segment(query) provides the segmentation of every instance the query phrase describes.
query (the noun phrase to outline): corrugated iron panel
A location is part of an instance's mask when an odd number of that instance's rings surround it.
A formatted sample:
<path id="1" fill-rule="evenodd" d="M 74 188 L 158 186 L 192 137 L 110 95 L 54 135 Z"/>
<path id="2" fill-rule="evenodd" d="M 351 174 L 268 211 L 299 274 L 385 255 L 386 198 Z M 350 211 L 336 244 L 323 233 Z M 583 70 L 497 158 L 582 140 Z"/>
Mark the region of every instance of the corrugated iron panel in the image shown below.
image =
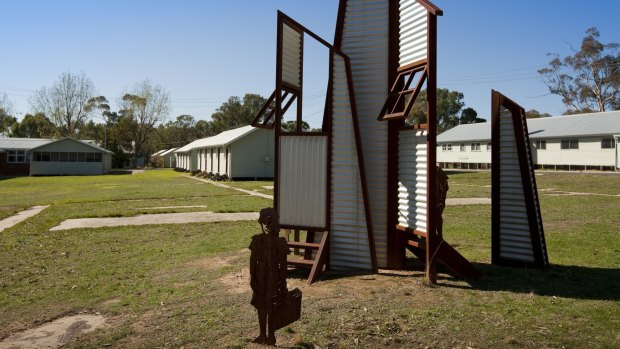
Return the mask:
<path id="1" fill-rule="evenodd" d="M 415 0 L 400 0 L 399 5 L 400 14 L 399 33 L 400 48 L 399 65 L 402 66 L 427 58 L 427 10 Z"/>
<path id="2" fill-rule="evenodd" d="M 348 0 L 346 8 L 342 40 L 342 50 L 350 56 L 353 79 L 365 166 L 375 242 L 377 261 L 379 267 L 387 267 L 387 160 L 388 156 L 387 145 L 387 123 L 377 122 L 377 118 L 388 94 L 389 10 L 389 0 Z"/>
<path id="3" fill-rule="evenodd" d="M 502 107 L 499 118 L 500 132 L 499 144 L 500 158 L 500 211 L 499 215 L 500 243 L 500 258 L 535 263 L 533 248 L 531 241 L 529 224 L 516 144 L 512 112 Z"/>
<path id="4" fill-rule="evenodd" d="M 279 198 L 278 205 L 280 224 L 322 228 L 326 227 L 327 159 L 327 136 L 287 136 L 281 135 L 280 140 Z"/>
<path id="5" fill-rule="evenodd" d="M 398 220 L 400 225 L 426 232 L 427 216 L 427 156 L 426 131 L 402 130 L 399 133 L 399 146 L 398 161 L 399 167 L 398 200 Z"/>
<path id="6" fill-rule="evenodd" d="M 301 56 L 301 36 L 302 34 L 292 28 L 285 23 L 283 25 L 282 60 L 282 80 L 295 86 L 300 87 Z"/>
<path id="7" fill-rule="evenodd" d="M 333 137 L 332 141 L 331 188 L 331 199 L 330 266 L 335 269 L 362 269 L 371 270 L 372 266 L 362 189 L 352 118 L 352 113 L 344 61 L 339 55 L 334 55 L 333 72 L 333 94 L 332 127 Z"/>

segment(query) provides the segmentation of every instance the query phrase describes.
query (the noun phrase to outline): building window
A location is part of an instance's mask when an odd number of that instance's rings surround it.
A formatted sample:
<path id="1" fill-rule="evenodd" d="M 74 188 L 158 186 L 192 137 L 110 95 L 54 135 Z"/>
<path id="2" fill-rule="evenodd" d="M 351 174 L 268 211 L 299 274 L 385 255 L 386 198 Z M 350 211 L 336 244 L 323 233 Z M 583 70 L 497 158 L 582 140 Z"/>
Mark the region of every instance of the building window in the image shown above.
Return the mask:
<path id="1" fill-rule="evenodd" d="M 466 145 L 463 143 L 461 143 L 460 146 L 460 150 L 461 152 L 465 152 L 466 150 Z"/>
<path id="2" fill-rule="evenodd" d="M 480 144 L 479 142 L 477 143 L 471 143 L 470 149 L 472 150 L 470 151 L 480 151 Z"/>
<path id="3" fill-rule="evenodd" d="M 546 150 L 546 140 L 536 140 L 535 143 L 535 147 L 539 150 Z"/>
<path id="4" fill-rule="evenodd" d="M 611 149 L 615 148 L 615 143 L 613 138 L 603 138 L 601 141 L 601 149 Z"/>
<path id="5" fill-rule="evenodd" d="M 29 161 L 29 155 L 27 151 L 23 150 L 8 150 L 8 154 L 7 161 L 9 163 L 28 163 Z"/>
<path id="6" fill-rule="evenodd" d="M 486 150 L 489 151 L 493 150 L 492 149 L 492 144 L 491 142 L 487 142 L 486 146 Z"/>
<path id="7" fill-rule="evenodd" d="M 561 140 L 561 148 L 562 150 L 579 149 L 579 143 L 577 139 L 571 139 L 569 140 Z"/>
<path id="8" fill-rule="evenodd" d="M 72 152 L 33 152 L 33 161 L 36 162 L 99 162 L 99 163 L 103 161 L 102 153 L 98 153 Z"/>
<path id="9" fill-rule="evenodd" d="M 442 151 L 452 151 L 452 144 L 443 144 L 442 147 Z"/>

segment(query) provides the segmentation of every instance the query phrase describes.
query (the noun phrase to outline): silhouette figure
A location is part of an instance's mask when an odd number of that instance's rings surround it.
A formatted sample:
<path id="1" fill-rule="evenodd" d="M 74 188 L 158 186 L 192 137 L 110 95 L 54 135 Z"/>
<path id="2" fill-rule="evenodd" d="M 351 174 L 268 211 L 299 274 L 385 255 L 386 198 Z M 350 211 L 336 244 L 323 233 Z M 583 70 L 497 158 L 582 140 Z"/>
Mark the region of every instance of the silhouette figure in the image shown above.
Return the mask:
<path id="1" fill-rule="evenodd" d="M 286 283 L 287 261 L 287 256 L 290 252 L 285 237 L 279 237 L 279 229 L 277 213 L 273 208 L 261 209 L 258 221 L 261 225 L 262 233 L 253 236 L 249 249 L 251 250 L 250 267 L 251 286 L 253 293 L 251 304 L 257 309 L 260 328 L 260 335 L 252 341 L 261 344 L 276 345 L 275 331 L 279 328 L 273 315 L 273 305 L 274 299 L 285 298 L 288 292 Z"/>

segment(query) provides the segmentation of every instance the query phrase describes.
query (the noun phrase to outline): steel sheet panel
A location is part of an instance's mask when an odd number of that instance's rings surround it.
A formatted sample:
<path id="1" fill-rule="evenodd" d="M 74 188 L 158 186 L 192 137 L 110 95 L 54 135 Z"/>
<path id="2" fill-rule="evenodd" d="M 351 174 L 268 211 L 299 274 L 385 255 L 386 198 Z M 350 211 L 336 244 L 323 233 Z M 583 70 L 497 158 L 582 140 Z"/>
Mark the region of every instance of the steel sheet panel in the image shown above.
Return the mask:
<path id="1" fill-rule="evenodd" d="M 399 133 L 398 144 L 398 189 L 399 193 L 398 198 L 398 221 L 400 225 L 426 232 L 427 212 L 426 208 L 427 202 L 427 160 L 426 131 L 401 130 Z"/>
<path id="2" fill-rule="evenodd" d="M 282 80 L 295 86 L 300 87 L 301 58 L 302 60 L 301 54 L 302 50 L 301 45 L 302 34 L 292 28 L 285 23 L 283 25 L 282 52 Z"/>
<path id="3" fill-rule="evenodd" d="M 500 257 L 533 263 L 535 262 L 531 239 L 524 192 L 519 164 L 519 159 L 516 146 L 515 132 L 512 113 L 507 109 L 503 108 L 499 115 L 500 173 L 500 211 L 499 218 L 500 240 Z M 521 241 L 530 241 L 525 244 Z"/>
<path id="4" fill-rule="evenodd" d="M 387 123 L 377 122 L 377 117 L 388 94 L 389 10 L 389 0 L 348 0 L 346 6 L 342 38 L 342 50 L 350 57 L 353 79 L 365 166 L 373 228 L 377 261 L 379 268 L 387 266 L 387 146 Z"/>
<path id="5" fill-rule="evenodd" d="M 333 132 L 331 168 L 331 210 L 330 235 L 331 239 L 330 266 L 335 269 L 360 269 L 371 270 L 372 266 L 365 212 L 354 131 L 353 127 L 351 107 L 344 60 L 338 55 L 334 55 L 333 60 L 332 132 Z"/>
<path id="6" fill-rule="evenodd" d="M 327 160 L 327 136 L 286 136 L 282 135 L 280 139 L 279 199 L 278 203 L 279 217 L 280 224 L 321 228 L 326 228 Z"/>
<path id="7" fill-rule="evenodd" d="M 415 0 L 400 0 L 399 5 L 400 16 L 399 29 L 399 45 L 400 49 L 399 60 L 399 65 L 402 66 L 427 58 L 427 39 L 428 33 L 427 14 L 427 10 Z"/>

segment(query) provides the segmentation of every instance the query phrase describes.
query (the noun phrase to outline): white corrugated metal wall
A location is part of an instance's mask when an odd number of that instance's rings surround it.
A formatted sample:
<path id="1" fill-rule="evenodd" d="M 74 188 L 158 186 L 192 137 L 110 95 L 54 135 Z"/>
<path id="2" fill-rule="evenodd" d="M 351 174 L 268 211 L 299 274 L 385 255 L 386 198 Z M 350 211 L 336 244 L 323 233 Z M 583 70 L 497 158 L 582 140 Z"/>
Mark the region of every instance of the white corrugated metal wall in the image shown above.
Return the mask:
<path id="1" fill-rule="evenodd" d="M 330 266 L 335 269 L 362 269 L 371 270 L 372 266 L 365 212 L 352 117 L 352 112 L 344 60 L 339 55 L 334 55 L 333 72 L 332 144 L 331 185 L 331 197 Z"/>
<path id="2" fill-rule="evenodd" d="M 426 232 L 427 214 L 426 206 L 427 202 L 427 156 L 426 131 L 402 130 L 399 133 L 399 147 L 398 162 L 399 166 L 398 199 L 398 224 L 404 226 Z"/>
<path id="3" fill-rule="evenodd" d="M 388 155 L 387 146 L 387 135 L 388 127 L 387 123 L 377 122 L 377 118 L 387 96 L 388 90 L 389 14 L 389 0 L 348 0 L 345 15 L 342 42 L 342 50 L 351 57 L 352 73 L 357 105 L 357 109 L 365 164 L 366 176 L 368 180 L 368 190 L 378 267 L 387 267 L 387 159 Z"/>
<path id="4" fill-rule="evenodd" d="M 399 65 L 402 66 L 427 58 L 427 10 L 415 0 L 400 0 L 399 5 L 400 17 L 399 30 L 400 46 Z"/>
<path id="5" fill-rule="evenodd" d="M 529 224 L 517 150 L 512 114 L 508 109 L 502 108 L 499 118 L 499 135 L 500 167 L 499 224 L 500 258 L 533 263 L 535 262 L 530 234 Z"/>
<path id="6" fill-rule="evenodd" d="M 327 163 L 327 136 L 289 136 L 281 135 L 280 140 L 280 154 L 278 214 L 280 224 L 308 227 L 326 228 L 326 223 Z"/>
<path id="7" fill-rule="evenodd" d="M 300 81 L 301 51 L 301 34 L 285 23 L 283 24 L 282 59 L 282 81 L 286 82 L 298 87 L 300 86 Z"/>

